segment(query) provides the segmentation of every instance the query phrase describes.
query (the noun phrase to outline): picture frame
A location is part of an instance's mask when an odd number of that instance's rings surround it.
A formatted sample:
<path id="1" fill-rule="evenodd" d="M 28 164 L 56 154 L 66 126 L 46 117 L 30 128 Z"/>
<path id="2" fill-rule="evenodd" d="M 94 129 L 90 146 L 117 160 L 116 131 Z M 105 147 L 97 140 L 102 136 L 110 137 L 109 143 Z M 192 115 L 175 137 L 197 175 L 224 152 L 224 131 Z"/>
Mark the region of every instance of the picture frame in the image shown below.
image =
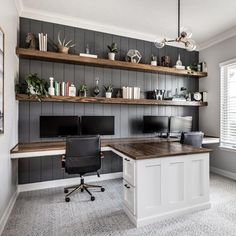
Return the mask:
<path id="1" fill-rule="evenodd" d="M 0 134 L 3 134 L 4 132 L 4 52 L 4 44 L 5 36 L 4 32 L 0 26 Z"/>

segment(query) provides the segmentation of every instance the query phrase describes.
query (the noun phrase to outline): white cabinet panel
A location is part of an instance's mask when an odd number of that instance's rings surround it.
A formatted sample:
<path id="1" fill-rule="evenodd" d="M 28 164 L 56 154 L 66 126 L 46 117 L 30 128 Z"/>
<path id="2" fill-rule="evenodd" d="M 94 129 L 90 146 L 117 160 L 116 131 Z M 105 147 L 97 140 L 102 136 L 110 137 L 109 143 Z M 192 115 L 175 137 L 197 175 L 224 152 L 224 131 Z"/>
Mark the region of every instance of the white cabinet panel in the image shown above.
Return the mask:
<path id="1" fill-rule="evenodd" d="M 128 208 L 133 215 L 137 214 L 136 213 L 136 197 L 135 188 L 129 184 L 129 183 L 124 180 L 123 183 L 123 191 L 124 197 L 123 202 L 124 200 L 124 205 Z"/>
<path id="2" fill-rule="evenodd" d="M 125 180 L 130 184 L 133 186 L 135 186 L 135 177 L 136 177 L 135 175 L 136 171 L 135 164 L 135 160 L 132 159 L 127 157 L 124 157 L 123 160 L 123 176 L 124 180 Z"/>
<path id="3" fill-rule="evenodd" d="M 184 201 L 185 195 L 185 176 L 184 169 L 185 167 L 184 162 L 172 162 L 174 163 L 169 163 L 167 169 L 168 167 L 167 174 L 168 174 L 167 181 L 168 182 L 166 186 L 167 188 L 167 194 L 168 202 L 169 204 L 173 204 L 178 203 Z"/>

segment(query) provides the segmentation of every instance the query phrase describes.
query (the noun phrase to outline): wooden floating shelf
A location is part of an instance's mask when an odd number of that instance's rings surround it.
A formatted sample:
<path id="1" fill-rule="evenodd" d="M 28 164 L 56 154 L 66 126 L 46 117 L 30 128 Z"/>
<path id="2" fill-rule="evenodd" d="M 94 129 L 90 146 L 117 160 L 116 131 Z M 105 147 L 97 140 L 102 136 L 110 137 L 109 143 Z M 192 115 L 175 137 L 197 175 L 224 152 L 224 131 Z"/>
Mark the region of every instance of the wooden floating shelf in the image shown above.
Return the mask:
<path id="1" fill-rule="evenodd" d="M 42 102 L 58 102 L 79 103 L 86 103 L 107 104 L 114 104 L 135 105 L 147 105 L 168 106 L 192 106 L 196 107 L 207 106 L 207 102 L 187 101 L 180 101 L 162 100 L 140 99 L 130 99 L 116 98 L 94 97 L 83 97 L 75 96 L 77 97 L 61 96 L 51 96 L 53 97 L 44 98 L 43 97 Z M 16 99 L 20 101 L 28 101 L 37 102 L 38 100 L 34 97 L 29 97 L 28 95 L 24 94 L 16 94 Z"/>
<path id="2" fill-rule="evenodd" d="M 122 69 L 136 71 L 145 72 L 158 73 L 162 73 L 174 75 L 184 76 L 195 77 L 199 78 L 208 76 L 206 72 L 196 72 L 190 73 L 186 70 L 178 70 L 174 68 L 158 66 L 154 66 L 146 64 L 140 64 L 132 63 L 124 61 L 114 61 L 106 59 L 95 58 L 85 57 L 80 56 L 71 54 L 66 54 L 54 52 L 44 52 L 42 51 L 23 48 L 16 48 L 16 53 L 19 57 L 23 58 L 40 60 L 56 62 L 76 64 L 91 66 L 110 68 L 118 69 Z"/>

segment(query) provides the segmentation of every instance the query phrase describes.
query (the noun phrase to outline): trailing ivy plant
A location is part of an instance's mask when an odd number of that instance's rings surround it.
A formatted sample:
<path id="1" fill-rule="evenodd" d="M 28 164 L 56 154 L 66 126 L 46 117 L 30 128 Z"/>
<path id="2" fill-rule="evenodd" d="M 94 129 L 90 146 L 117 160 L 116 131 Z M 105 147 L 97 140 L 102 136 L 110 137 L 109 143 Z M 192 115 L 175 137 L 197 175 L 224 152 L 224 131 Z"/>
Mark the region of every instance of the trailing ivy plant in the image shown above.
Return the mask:
<path id="1" fill-rule="evenodd" d="M 49 85 L 47 81 L 38 77 L 37 73 L 33 73 L 35 74 L 31 74 L 27 75 L 23 83 L 17 84 L 16 87 L 16 92 L 19 93 L 28 94 L 30 97 L 33 96 L 40 101 L 45 97 L 48 97 L 48 91 Z"/>

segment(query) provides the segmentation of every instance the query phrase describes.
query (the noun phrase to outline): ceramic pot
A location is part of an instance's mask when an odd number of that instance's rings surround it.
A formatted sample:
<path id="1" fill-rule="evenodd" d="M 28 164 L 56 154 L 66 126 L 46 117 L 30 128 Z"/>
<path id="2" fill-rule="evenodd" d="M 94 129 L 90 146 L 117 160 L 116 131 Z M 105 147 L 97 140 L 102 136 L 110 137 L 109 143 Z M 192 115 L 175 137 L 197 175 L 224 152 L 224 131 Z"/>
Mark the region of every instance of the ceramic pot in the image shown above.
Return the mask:
<path id="1" fill-rule="evenodd" d="M 67 47 L 62 46 L 58 46 L 58 52 L 61 53 L 68 54 L 69 48 Z"/>
<path id="2" fill-rule="evenodd" d="M 108 55 L 109 60 L 115 60 L 115 53 L 111 52 L 109 52 Z"/>
<path id="3" fill-rule="evenodd" d="M 111 98 L 112 97 L 112 93 L 111 92 L 107 92 L 105 93 L 106 97 L 107 98 Z"/>
<path id="4" fill-rule="evenodd" d="M 157 66 L 157 61 L 151 61 L 151 65 L 153 66 Z"/>

